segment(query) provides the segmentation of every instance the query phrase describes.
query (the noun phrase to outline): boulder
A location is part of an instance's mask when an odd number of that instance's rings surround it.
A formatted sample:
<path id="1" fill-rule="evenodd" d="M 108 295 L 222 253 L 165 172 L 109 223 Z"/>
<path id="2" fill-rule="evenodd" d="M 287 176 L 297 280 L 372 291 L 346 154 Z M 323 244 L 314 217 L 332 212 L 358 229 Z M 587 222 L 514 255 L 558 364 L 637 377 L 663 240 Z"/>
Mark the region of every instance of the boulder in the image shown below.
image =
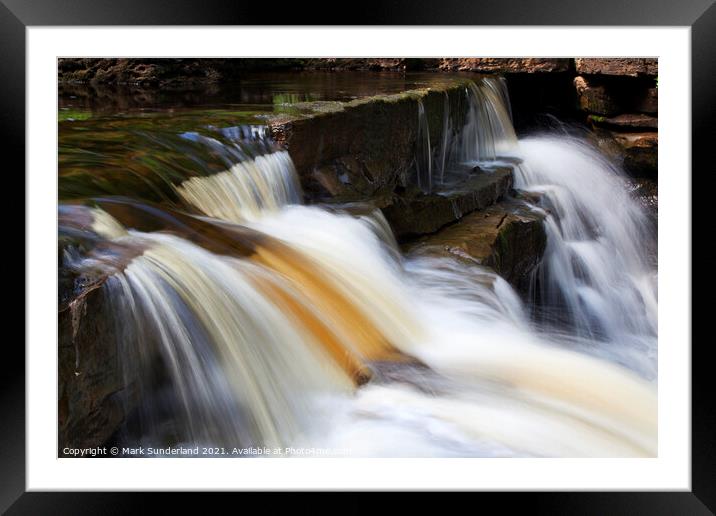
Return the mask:
<path id="1" fill-rule="evenodd" d="M 595 125 L 590 138 L 597 147 L 601 150 L 604 155 L 617 165 L 622 167 L 632 178 L 650 178 L 655 179 L 658 172 L 658 132 L 623 132 L 598 125 Z"/>
<path id="2" fill-rule="evenodd" d="M 612 116 L 618 114 L 621 108 L 614 97 L 605 85 L 601 84 L 596 84 L 584 77 L 579 76 L 574 79 L 574 83 L 578 97 L 580 108 L 589 113 L 605 116 Z"/>
<path id="3" fill-rule="evenodd" d="M 633 175 L 638 176 L 656 176 L 658 172 L 658 133 L 654 132 L 634 133 L 619 133 L 613 132 L 614 138 L 624 151 L 624 166 L 627 171 Z"/>
<path id="4" fill-rule="evenodd" d="M 474 211 L 485 209 L 499 200 L 508 192 L 512 185 L 512 169 L 505 167 L 486 172 L 482 171 L 474 174 L 461 184 L 445 192 L 426 194 L 419 192 L 412 195 L 394 196 L 387 205 L 381 207 L 384 215 L 390 224 L 396 238 L 400 239 L 432 233 Z"/>
<path id="5" fill-rule="evenodd" d="M 476 211 L 464 217 L 458 222 L 444 228 L 435 234 L 423 237 L 404 246 L 408 253 L 452 257 L 468 263 L 491 267 L 514 286 L 522 290 L 526 290 L 530 273 L 540 262 L 546 245 L 546 235 L 543 222 L 545 213 L 531 208 L 526 202 L 515 200 L 506 200 L 480 211 Z"/>
<path id="6" fill-rule="evenodd" d="M 107 442 L 124 420 L 134 398 L 132 382 L 128 382 L 120 365 L 120 350 L 110 302 L 102 288 L 94 288 L 84 292 L 58 314 L 59 329 L 58 368 L 58 428 L 59 452 L 65 447 L 78 448 L 100 446 Z"/>
<path id="7" fill-rule="evenodd" d="M 654 58 L 578 58 L 574 60 L 577 74 L 593 75 L 626 76 L 635 77 L 642 76 L 656 77 L 658 74 L 658 59 Z"/>

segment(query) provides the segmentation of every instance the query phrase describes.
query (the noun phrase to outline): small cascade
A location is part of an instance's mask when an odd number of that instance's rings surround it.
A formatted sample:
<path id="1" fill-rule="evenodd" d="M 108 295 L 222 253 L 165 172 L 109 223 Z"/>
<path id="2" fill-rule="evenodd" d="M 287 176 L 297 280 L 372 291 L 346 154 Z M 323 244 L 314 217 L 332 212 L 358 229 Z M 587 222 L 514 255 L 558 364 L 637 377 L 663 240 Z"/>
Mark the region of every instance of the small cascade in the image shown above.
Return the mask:
<path id="1" fill-rule="evenodd" d="M 448 93 L 446 91 L 444 94 L 443 121 L 440 144 L 436 164 L 436 168 L 439 172 L 439 183 L 444 185 L 446 168 L 449 162 L 450 154 L 450 146 L 452 142 L 452 127 L 450 115 L 450 102 Z"/>
<path id="2" fill-rule="evenodd" d="M 651 268 L 648 253 L 654 235 L 647 216 L 629 195 L 620 172 L 595 150 L 582 141 L 565 137 L 529 137 L 520 142 L 520 157 L 524 160 L 515 170 L 515 187 L 539 195 L 539 204 L 546 212 L 547 247 L 542 263 L 535 273 L 533 295 L 539 302 L 544 322 L 558 325 L 569 324 L 582 337 L 601 340 L 649 358 L 639 369 L 652 378 L 656 373 L 657 295 L 656 271 Z"/>
<path id="3" fill-rule="evenodd" d="M 417 183 L 419 188 L 428 194 L 432 189 L 433 183 L 432 166 L 433 168 L 432 148 L 430 138 L 430 131 L 424 105 L 422 100 L 418 99 L 418 128 L 416 148 L 416 161 Z"/>
<path id="4" fill-rule="evenodd" d="M 459 136 L 458 158 L 460 162 L 478 162 L 494 160 L 499 157 L 503 157 L 513 155 L 517 147 L 517 138 L 513 127 L 507 94 L 506 85 L 503 78 L 486 77 L 477 83 L 471 83 L 466 89 L 466 94 L 468 105 L 467 121 Z"/>
<path id="5" fill-rule="evenodd" d="M 248 446 L 254 445 L 281 446 L 299 437 L 312 415 L 312 400 L 326 391 L 348 389 L 350 381 L 318 341 L 320 334 L 313 327 L 316 314 L 293 312 L 288 308 L 301 302 L 302 294 L 280 276 L 247 261 L 217 256 L 176 236 L 156 234 L 134 234 L 133 238 L 142 240 L 149 247 L 141 256 L 133 260 L 122 273 L 111 277 L 105 287 L 110 298 L 120 301 L 124 307 L 116 316 L 132 329 L 135 339 L 125 337 L 126 355 L 125 369 L 143 370 L 143 398 L 152 402 L 151 373 L 160 364 L 168 376 L 161 388 L 168 389 L 162 410 L 173 410 L 171 434 L 161 436 L 162 424 L 151 425 L 151 419 L 142 421 L 146 431 L 155 438 L 170 438 L 185 442 Z M 158 413 L 152 405 L 142 407 L 145 414 Z"/>
<path id="6" fill-rule="evenodd" d="M 284 205 L 301 203 L 302 199 L 301 189 L 291 160 L 287 151 L 278 151 L 231 165 L 229 170 L 206 176 L 197 176 L 184 181 L 177 188 L 177 192 L 184 201 L 209 216 L 236 222 L 255 220 L 267 211 L 276 211 Z"/>
<path id="7" fill-rule="evenodd" d="M 427 193 L 433 191 L 436 186 L 444 186 L 448 180 L 452 182 L 463 180 L 477 164 L 490 164 L 499 158 L 514 156 L 517 148 L 517 138 L 513 128 L 506 84 L 502 78 L 484 77 L 475 82 L 470 82 L 465 91 L 467 111 L 465 124 L 456 130 L 453 126 L 449 95 L 445 92 L 440 138 L 434 147 L 430 140 L 430 130 L 424 104 L 418 100 L 418 136 L 416 142 L 416 173 L 417 183 L 421 190 Z"/>

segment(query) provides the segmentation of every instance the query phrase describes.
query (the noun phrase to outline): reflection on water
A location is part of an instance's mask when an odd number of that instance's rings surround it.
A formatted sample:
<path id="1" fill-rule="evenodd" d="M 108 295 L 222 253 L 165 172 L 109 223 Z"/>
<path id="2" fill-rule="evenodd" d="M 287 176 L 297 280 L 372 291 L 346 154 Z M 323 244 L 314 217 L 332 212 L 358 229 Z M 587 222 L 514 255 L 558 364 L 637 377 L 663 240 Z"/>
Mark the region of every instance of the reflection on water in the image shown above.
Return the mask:
<path id="1" fill-rule="evenodd" d="M 59 87 L 59 111 L 90 113 L 94 115 L 111 115 L 141 112 L 193 109 L 233 110 L 258 113 L 278 111 L 290 104 L 311 101 L 347 101 L 366 96 L 399 93 L 407 90 L 441 84 L 452 79 L 444 75 L 421 73 L 364 72 L 360 73 L 342 72 L 276 73 L 245 73 L 240 80 L 218 84 L 209 84 L 203 87 L 187 90 L 148 89 L 129 85 L 113 85 L 61 83 Z"/>

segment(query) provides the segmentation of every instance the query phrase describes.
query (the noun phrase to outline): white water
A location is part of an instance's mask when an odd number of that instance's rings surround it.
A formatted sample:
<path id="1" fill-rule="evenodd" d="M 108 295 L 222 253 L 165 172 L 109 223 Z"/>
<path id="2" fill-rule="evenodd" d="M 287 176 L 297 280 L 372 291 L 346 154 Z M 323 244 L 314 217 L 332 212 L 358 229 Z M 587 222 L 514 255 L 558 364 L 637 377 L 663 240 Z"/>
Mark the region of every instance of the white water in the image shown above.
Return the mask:
<path id="1" fill-rule="evenodd" d="M 426 113 L 422 100 L 418 99 L 417 103 L 418 107 L 418 123 L 417 146 L 415 157 L 416 161 L 416 173 L 418 185 L 424 192 L 430 192 L 433 185 L 433 175 L 432 170 L 433 166 L 432 151 L 432 147 L 430 139 L 430 132 Z"/>
<path id="2" fill-rule="evenodd" d="M 481 162 L 493 160 L 497 158 L 512 155 L 517 145 L 517 139 L 512 122 L 504 79 L 494 78 L 486 78 L 478 83 L 471 83 L 466 92 L 468 100 L 468 112 L 466 124 L 459 137 L 458 158 L 461 162 Z"/>
<path id="3" fill-rule="evenodd" d="M 506 83 L 503 78 L 486 77 L 476 82 L 472 82 L 464 89 L 464 101 L 467 106 L 464 127 L 454 127 L 449 95 L 445 93 L 443 108 L 440 137 L 437 142 L 431 142 L 428 120 L 423 103 L 418 100 L 418 130 L 416 146 L 416 175 L 417 185 L 426 193 L 446 184 L 450 175 L 454 181 L 464 179 L 465 173 L 476 165 L 493 165 L 498 158 L 514 156 L 518 142 L 512 123 Z"/>
<path id="4" fill-rule="evenodd" d="M 573 141 L 531 139 L 516 144 L 502 90 L 482 85 L 463 133 L 460 153 L 467 160 L 482 160 L 515 151 L 524 159 L 516 178 L 518 187 L 544 193 L 548 209 L 548 247 L 540 282 L 543 294 L 554 306 L 564 301 L 573 323 L 568 329 L 536 331 L 522 302 L 509 285 L 489 270 L 446 259 L 402 258 L 382 216 L 352 216 L 296 204 L 292 164 L 274 154 L 214 176 L 192 179 L 179 187 L 185 200 L 228 230 L 238 224 L 263 237 L 249 256 L 217 255 L 176 235 L 126 231 L 107 214 L 95 218 L 95 231 L 116 242 L 128 241 L 147 249 L 104 287 L 118 301 L 118 322 L 126 329 L 126 368 L 139 367 L 144 375 L 140 389 L 146 399 L 167 388 L 169 401 L 147 404 L 144 438 L 226 446 L 306 446 L 358 456 L 654 456 L 656 452 L 656 390 L 650 365 L 656 351 L 656 292 L 643 254 L 644 224 L 637 207 L 620 189 L 618 177 L 597 155 Z M 166 372 L 166 379 L 156 380 L 157 361 Z M 373 381 L 359 387 L 363 377 L 372 368 Z M 574 260 L 584 261 L 578 274 Z M 170 413 L 157 417 L 158 407 Z"/>
<path id="5" fill-rule="evenodd" d="M 268 211 L 275 211 L 287 204 L 300 203 L 302 199 L 301 190 L 293 164 L 287 151 L 279 151 L 234 164 L 229 170 L 209 176 L 195 177 L 185 181 L 177 188 L 179 195 L 187 202 L 210 216 L 235 222 L 255 220 Z"/>
<path id="6" fill-rule="evenodd" d="M 602 341 L 597 350 L 612 354 L 652 379 L 656 374 L 657 310 L 657 273 L 650 265 L 649 249 L 654 236 L 647 217 L 627 193 L 621 174 L 593 148 L 583 142 L 561 136 L 528 138 L 520 142 L 519 152 L 524 161 L 515 171 L 515 187 L 542 195 L 540 205 L 549 211 L 546 221 L 547 246 L 542 265 L 536 273 L 537 294 L 545 308 L 559 311 L 557 318 L 572 325 L 578 336 Z"/>

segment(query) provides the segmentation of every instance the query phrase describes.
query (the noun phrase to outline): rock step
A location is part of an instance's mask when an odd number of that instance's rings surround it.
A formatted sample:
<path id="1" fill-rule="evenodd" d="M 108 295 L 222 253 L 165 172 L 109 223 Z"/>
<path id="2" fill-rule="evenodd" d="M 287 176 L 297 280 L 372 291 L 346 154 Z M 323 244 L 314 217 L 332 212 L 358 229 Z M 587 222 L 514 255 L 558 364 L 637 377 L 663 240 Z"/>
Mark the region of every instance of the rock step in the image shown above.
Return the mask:
<path id="1" fill-rule="evenodd" d="M 437 142 L 442 132 L 444 110 L 448 107 L 452 128 L 462 127 L 467 111 L 464 92 L 471 79 L 463 78 L 441 78 L 437 75 L 435 81 L 428 87 L 395 94 L 378 95 L 345 102 L 311 102 L 292 104 L 288 113 L 272 116 L 268 120 L 271 136 L 287 149 L 295 165 L 308 200 L 312 202 L 332 201 L 343 202 L 363 201 L 381 196 L 391 196 L 396 187 L 405 187 L 414 164 L 416 144 L 419 133 L 419 105 L 422 104 L 427 118 L 431 142 Z"/>
<path id="2" fill-rule="evenodd" d="M 596 115 L 589 115 L 588 119 L 592 122 L 599 125 L 615 127 L 621 129 L 658 129 L 658 118 L 656 117 L 645 114 L 622 114 L 616 116 L 607 118 Z"/>
<path id="3" fill-rule="evenodd" d="M 381 207 L 383 213 L 390 224 L 397 239 L 401 240 L 418 235 L 430 234 L 476 210 L 482 210 L 492 205 L 507 194 L 512 186 L 512 169 L 508 167 L 501 167 L 488 171 L 479 171 L 470 176 L 462 183 L 449 191 L 428 194 L 418 193 L 411 196 L 393 196 L 387 205 Z"/>
<path id="4" fill-rule="evenodd" d="M 545 214 L 523 201 L 512 199 L 508 199 L 487 208 L 467 215 L 457 222 L 432 235 L 426 236 L 404 245 L 404 249 L 408 255 L 424 255 L 450 257 L 472 264 L 476 264 L 492 268 L 514 286 L 523 291 L 527 289 L 530 272 L 540 263 L 547 241 L 543 222 Z"/>

